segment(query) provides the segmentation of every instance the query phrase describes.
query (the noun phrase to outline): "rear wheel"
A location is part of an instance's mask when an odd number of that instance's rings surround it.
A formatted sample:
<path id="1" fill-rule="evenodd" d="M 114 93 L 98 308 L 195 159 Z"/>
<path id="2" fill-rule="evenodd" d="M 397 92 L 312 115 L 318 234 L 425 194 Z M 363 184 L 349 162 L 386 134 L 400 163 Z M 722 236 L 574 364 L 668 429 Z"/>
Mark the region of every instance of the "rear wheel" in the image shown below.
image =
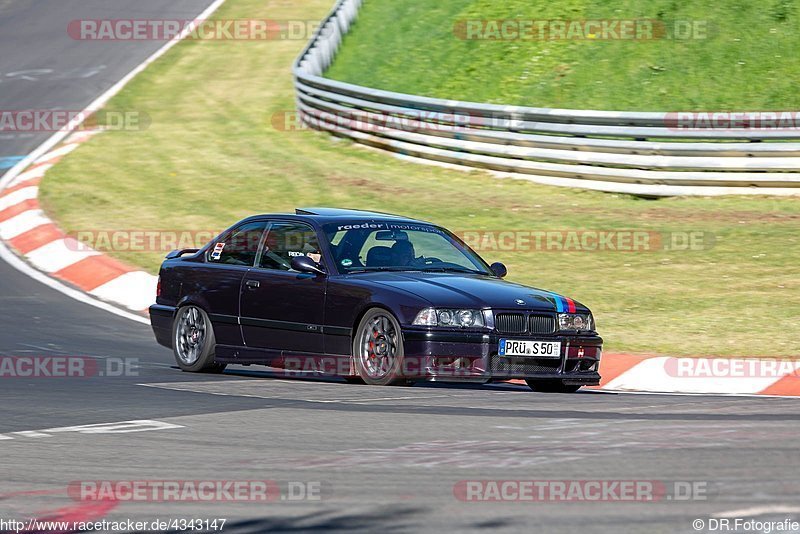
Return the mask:
<path id="1" fill-rule="evenodd" d="M 579 385 L 569 385 L 565 384 L 560 380 L 546 380 L 526 379 L 526 382 L 533 391 L 553 393 L 573 393 L 578 391 L 583 386 Z"/>
<path id="2" fill-rule="evenodd" d="M 212 326 L 206 312 L 199 307 L 190 305 L 180 308 L 177 313 L 173 325 L 173 348 L 176 361 L 178 365 L 183 371 L 194 372 L 218 373 L 224 371 L 225 365 L 214 362 L 215 350 L 215 338 Z"/>
<path id="3" fill-rule="evenodd" d="M 353 353 L 356 369 L 360 378 L 368 385 L 397 385 L 407 383 L 402 372 L 404 354 L 402 338 L 399 324 L 392 314 L 385 310 L 378 308 L 373 308 L 365 314 L 356 330 L 353 343 Z"/>

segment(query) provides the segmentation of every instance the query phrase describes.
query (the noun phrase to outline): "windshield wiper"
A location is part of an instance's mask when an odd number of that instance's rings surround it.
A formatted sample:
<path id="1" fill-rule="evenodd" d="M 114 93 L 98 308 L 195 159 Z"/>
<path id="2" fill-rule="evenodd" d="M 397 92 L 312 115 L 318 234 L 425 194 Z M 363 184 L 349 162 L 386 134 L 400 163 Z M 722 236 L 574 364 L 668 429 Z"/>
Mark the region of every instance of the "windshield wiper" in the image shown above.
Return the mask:
<path id="1" fill-rule="evenodd" d="M 346 272 L 349 274 L 355 273 L 374 272 L 396 272 L 409 271 L 420 270 L 406 267 L 396 267 L 376 266 L 374 267 L 361 267 L 347 270 Z"/>
<path id="2" fill-rule="evenodd" d="M 488 273 L 464 267 L 430 267 L 421 269 L 421 270 L 425 272 L 448 272 L 463 273 L 476 274 L 487 275 Z"/>
<path id="3" fill-rule="evenodd" d="M 349 274 L 371 272 L 447 272 L 472 274 L 489 275 L 488 273 L 463 267 L 418 267 L 408 266 L 404 267 L 394 266 L 376 266 L 374 267 L 362 267 L 351 269 L 345 272 Z"/>

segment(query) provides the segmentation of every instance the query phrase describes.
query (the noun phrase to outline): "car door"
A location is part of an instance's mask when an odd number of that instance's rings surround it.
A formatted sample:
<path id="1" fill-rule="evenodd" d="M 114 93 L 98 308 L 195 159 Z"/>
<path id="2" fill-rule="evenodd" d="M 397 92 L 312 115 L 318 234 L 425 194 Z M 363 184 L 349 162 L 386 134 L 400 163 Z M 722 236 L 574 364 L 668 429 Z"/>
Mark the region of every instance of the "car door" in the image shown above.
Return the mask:
<path id="1" fill-rule="evenodd" d="M 327 276 L 302 273 L 291 270 L 291 258 L 298 255 L 308 255 L 317 261 L 321 260 L 318 237 L 313 228 L 305 223 L 289 220 L 272 220 L 268 227 L 256 266 L 245 274 L 241 292 L 241 326 L 245 344 L 250 347 L 284 352 L 286 356 L 295 353 L 323 354 L 323 337 L 322 333 Z"/>
<path id="2" fill-rule="evenodd" d="M 268 223 L 263 220 L 244 223 L 221 235 L 208 249 L 202 262 L 193 268 L 191 274 L 184 282 L 184 294 L 203 305 L 209 315 L 214 331 L 217 344 L 223 345 L 242 346 L 243 340 L 238 322 L 239 316 L 239 301 L 242 281 L 246 273 L 255 263 L 260 242 Z"/>

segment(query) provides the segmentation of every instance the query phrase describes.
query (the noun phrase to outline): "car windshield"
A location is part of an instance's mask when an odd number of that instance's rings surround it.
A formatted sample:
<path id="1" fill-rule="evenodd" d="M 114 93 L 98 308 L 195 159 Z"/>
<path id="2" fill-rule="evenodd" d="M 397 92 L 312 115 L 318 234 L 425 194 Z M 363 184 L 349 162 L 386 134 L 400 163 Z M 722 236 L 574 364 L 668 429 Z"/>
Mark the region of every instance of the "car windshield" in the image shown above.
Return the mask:
<path id="1" fill-rule="evenodd" d="M 411 223 L 380 221 L 357 221 L 327 224 L 323 227 L 339 271 L 345 273 L 376 271 L 418 271 L 491 274 L 489 267 L 479 256 L 451 233 L 436 226 Z"/>

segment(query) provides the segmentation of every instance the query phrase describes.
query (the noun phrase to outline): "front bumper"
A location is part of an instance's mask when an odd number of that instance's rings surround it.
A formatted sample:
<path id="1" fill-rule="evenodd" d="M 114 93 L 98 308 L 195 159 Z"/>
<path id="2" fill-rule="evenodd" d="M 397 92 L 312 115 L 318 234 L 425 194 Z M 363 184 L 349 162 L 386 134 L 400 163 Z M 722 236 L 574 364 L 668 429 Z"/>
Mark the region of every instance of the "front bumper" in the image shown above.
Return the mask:
<path id="1" fill-rule="evenodd" d="M 603 340 L 597 334 L 579 335 L 541 335 L 537 336 L 519 335 L 508 336 L 490 332 L 445 331 L 419 328 L 404 328 L 402 332 L 404 347 L 404 375 L 416 376 L 433 381 L 472 381 L 479 382 L 515 379 L 556 379 L 570 385 L 599 385 L 600 377 L 598 372 Z M 503 338 L 527 340 L 561 341 L 561 353 L 558 358 L 511 357 L 498 356 L 499 341 Z"/>

